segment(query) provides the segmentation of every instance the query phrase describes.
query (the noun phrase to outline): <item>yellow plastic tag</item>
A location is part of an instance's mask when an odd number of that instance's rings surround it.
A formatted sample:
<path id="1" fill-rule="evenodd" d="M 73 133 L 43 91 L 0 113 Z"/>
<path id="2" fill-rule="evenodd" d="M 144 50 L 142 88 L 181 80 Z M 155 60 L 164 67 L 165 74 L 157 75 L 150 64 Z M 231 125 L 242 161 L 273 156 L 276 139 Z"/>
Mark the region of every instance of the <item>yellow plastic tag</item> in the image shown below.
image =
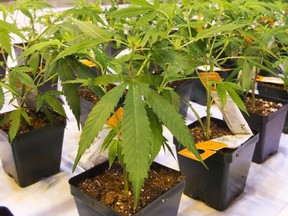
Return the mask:
<path id="1" fill-rule="evenodd" d="M 121 122 L 123 118 L 124 109 L 121 107 L 119 107 L 115 113 L 111 116 L 107 122 L 107 125 L 110 127 L 114 127 L 115 129 L 118 125 L 120 121 Z"/>
<path id="2" fill-rule="evenodd" d="M 199 73 L 199 77 L 202 83 L 205 87 L 206 89 L 208 86 L 208 81 L 221 81 L 221 78 L 219 74 L 215 72 L 202 72 L 204 73 Z M 214 88 L 211 89 L 214 90 Z"/>
<path id="3" fill-rule="evenodd" d="M 204 160 L 208 158 L 217 152 L 217 150 L 219 150 L 223 148 L 229 146 L 225 144 L 220 142 L 216 142 L 212 140 L 210 140 L 208 141 L 198 143 L 195 145 L 198 150 L 200 154 L 200 157 Z M 178 152 L 180 154 L 184 156 L 198 161 L 197 157 L 191 152 L 186 148 Z"/>
<path id="4" fill-rule="evenodd" d="M 209 141 L 201 142 L 196 144 L 197 149 L 207 149 L 211 150 L 216 151 L 228 146 L 228 145 L 223 143 L 214 141 L 212 140 L 207 140 Z"/>
<path id="5" fill-rule="evenodd" d="M 81 63 L 89 67 L 94 67 L 97 65 L 91 61 L 84 59 L 79 61 L 81 62 Z"/>
<path id="6" fill-rule="evenodd" d="M 191 159 L 199 161 L 195 155 L 186 148 L 178 152 L 181 155 Z M 201 153 L 200 151 L 200 156 L 202 159 L 203 160 L 204 160 L 216 153 L 216 151 L 214 151 L 206 149 L 201 149 L 205 152 Z M 200 150 L 199 148 L 198 150 Z"/>

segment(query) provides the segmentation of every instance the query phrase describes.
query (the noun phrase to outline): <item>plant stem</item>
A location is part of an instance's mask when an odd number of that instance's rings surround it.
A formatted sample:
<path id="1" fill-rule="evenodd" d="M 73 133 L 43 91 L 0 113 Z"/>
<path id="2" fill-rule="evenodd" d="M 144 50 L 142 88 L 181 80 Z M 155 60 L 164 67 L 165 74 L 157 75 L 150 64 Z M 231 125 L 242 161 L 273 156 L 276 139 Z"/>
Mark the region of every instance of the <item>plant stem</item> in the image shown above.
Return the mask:
<path id="1" fill-rule="evenodd" d="M 205 132 L 204 134 L 206 139 L 209 140 L 211 136 L 211 131 L 210 127 L 211 121 L 211 109 L 212 101 L 210 93 L 211 95 L 211 87 L 208 83 L 207 85 L 207 102 L 206 119 L 206 127 Z"/>
<path id="2" fill-rule="evenodd" d="M 253 82 L 251 94 L 251 101 L 252 99 L 251 103 L 253 108 L 255 108 L 255 95 L 256 81 L 258 74 L 258 68 L 256 68 L 255 71 Z"/>
<path id="3" fill-rule="evenodd" d="M 142 72 L 148 61 L 151 55 L 151 53 L 148 54 L 148 55 L 141 66 L 136 75 L 137 76 L 139 76 L 141 72 Z"/>
<path id="4" fill-rule="evenodd" d="M 123 168 L 123 174 L 124 188 L 124 194 L 127 194 L 128 196 L 129 192 L 129 184 L 128 177 L 128 173 L 124 167 Z"/>
<path id="5" fill-rule="evenodd" d="M 209 57 L 208 55 L 209 59 L 208 58 L 209 63 L 210 71 L 214 71 L 214 59 L 211 58 L 213 58 L 213 49 L 215 45 L 216 40 L 216 36 L 213 38 L 212 45 L 209 50 Z M 208 43 L 209 45 L 210 43 L 210 39 Z M 212 62 L 211 60 L 212 59 Z"/>

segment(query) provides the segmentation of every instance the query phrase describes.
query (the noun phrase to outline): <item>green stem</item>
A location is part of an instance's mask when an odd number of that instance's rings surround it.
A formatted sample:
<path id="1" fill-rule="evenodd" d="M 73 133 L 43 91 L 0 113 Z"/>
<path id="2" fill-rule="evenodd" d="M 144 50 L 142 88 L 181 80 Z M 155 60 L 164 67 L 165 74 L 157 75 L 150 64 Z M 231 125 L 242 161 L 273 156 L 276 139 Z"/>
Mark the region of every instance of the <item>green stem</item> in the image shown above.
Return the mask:
<path id="1" fill-rule="evenodd" d="M 211 136 L 211 127 L 210 129 L 211 121 L 211 107 L 212 103 L 211 94 L 211 87 L 207 82 L 208 87 L 207 88 L 207 102 L 206 119 L 206 127 L 205 132 L 204 134 L 206 139 L 209 140 Z"/>
<path id="2" fill-rule="evenodd" d="M 192 33 L 191 28 L 189 24 L 190 20 L 189 19 L 189 14 L 191 13 L 192 9 L 192 7 L 189 11 L 188 13 L 188 9 L 186 7 L 186 14 L 187 26 L 190 39 L 192 37 Z"/>
<path id="3" fill-rule="evenodd" d="M 229 43 L 229 41 L 226 41 L 224 45 L 221 50 L 216 57 L 216 60 L 220 58 L 221 54 L 225 51 Z M 230 38 L 231 34 L 231 32 L 229 35 Z"/>
<path id="4" fill-rule="evenodd" d="M 251 101 L 253 109 L 254 107 L 255 109 L 255 95 L 256 81 L 258 74 L 258 68 L 256 68 L 255 71 L 255 75 L 254 76 L 252 88 L 251 95 L 251 100 L 253 101 Z"/>
<path id="5" fill-rule="evenodd" d="M 209 53 L 209 60 L 208 58 L 210 69 L 209 67 L 210 71 L 212 71 L 213 73 L 214 69 L 214 61 L 213 60 L 211 61 L 213 53 L 213 49 L 216 41 L 216 36 L 213 38 L 212 45 L 210 48 Z"/>
<path id="6" fill-rule="evenodd" d="M 129 184 L 128 177 L 128 173 L 124 167 L 123 166 L 123 171 L 124 169 L 123 174 L 124 188 L 124 194 L 127 194 L 128 196 L 129 192 Z"/>
<path id="7" fill-rule="evenodd" d="M 148 61 L 151 55 L 151 53 L 148 54 L 148 55 L 139 69 L 136 75 L 137 76 L 139 76 L 141 72 L 142 72 Z"/>

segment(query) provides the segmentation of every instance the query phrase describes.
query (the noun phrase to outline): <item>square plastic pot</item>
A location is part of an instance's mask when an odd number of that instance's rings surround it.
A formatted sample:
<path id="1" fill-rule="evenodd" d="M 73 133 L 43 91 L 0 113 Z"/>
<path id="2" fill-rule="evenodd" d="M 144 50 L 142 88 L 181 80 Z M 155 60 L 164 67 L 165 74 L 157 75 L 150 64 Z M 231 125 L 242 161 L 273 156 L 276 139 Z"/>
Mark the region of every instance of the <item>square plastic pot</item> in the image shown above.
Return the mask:
<path id="1" fill-rule="evenodd" d="M 0 79 L 3 79 L 5 77 L 6 73 L 5 66 L 6 68 L 5 62 L 3 57 L 3 53 L 2 55 L 1 51 L 0 49 L 0 62 L 4 63 L 2 64 L 4 65 L 0 66 Z M 5 52 L 4 55 L 7 61 L 8 55 L 9 54 Z"/>
<path id="2" fill-rule="evenodd" d="M 190 100 L 191 95 L 192 91 L 192 81 L 189 80 L 181 84 L 175 88 L 175 90 L 181 98 L 185 100 L 187 102 L 191 101 Z M 181 99 L 180 104 L 179 113 L 184 117 L 188 116 L 187 115 L 188 105 L 182 100 Z"/>
<path id="3" fill-rule="evenodd" d="M 262 163 L 267 160 L 270 155 L 272 155 L 278 151 L 279 144 L 282 132 L 286 117 L 288 108 L 288 104 L 282 104 L 285 105 L 281 109 L 266 116 L 263 116 L 252 113 L 249 113 L 249 117 L 247 114 L 243 113 L 243 115 L 250 127 L 250 128 L 259 132 L 259 140 L 256 145 L 252 161 L 256 163 Z M 254 95 L 258 98 L 261 98 L 279 103 L 283 103 L 283 101 L 267 97 L 260 95 Z"/>
<path id="4" fill-rule="evenodd" d="M 86 216 L 90 215 L 97 216 L 120 216 L 120 214 L 116 212 L 112 209 L 102 204 L 98 201 L 81 191 L 77 188 L 77 184 L 83 180 L 87 178 L 92 178 L 95 176 L 104 172 L 109 168 L 109 162 L 104 162 L 78 175 L 73 177 L 69 180 L 70 188 L 71 193 L 74 197 L 78 212 L 80 216 Z M 158 198 L 151 203 L 140 211 L 133 215 L 135 216 L 144 215 L 142 216 L 154 215 L 177 216 L 177 214 L 180 202 L 181 196 L 183 192 L 185 184 L 185 179 L 174 187 L 163 194 Z M 155 163 L 160 166 L 164 167 L 165 166 Z"/>
<path id="5" fill-rule="evenodd" d="M 187 177 L 184 194 L 194 199 L 199 200 L 205 203 L 209 206 L 219 211 L 225 210 L 244 190 L 256 142 L 257 142 L 259 137 L 257 133 L 235 150 L 220 150 L 204 161 L 208 168 L 207 170 L 200 162 L 186 157 L 177 153 L 177 156 L 180 170 Z M 177 152 L 178 152 L 184 148 L 174 139 L 174 144 L 175 142 Z M 192 128 L 195 122 L 188 126 Z"/>
<path id="6" fill-rule="evenodd" d="M 264 84 L 260 82 L 258 82 L 257 85 L 258 94 L 263 96 L 268 97 L 273 99 L 274 98 L 280 101 L 284 101 L 282 102 L 286 104 L 288 103 L 288 91 L 280 88 L 274 88 Z M 284 133 L 288 133 L 288 116 L 287 115 L 285 121 L 284 125 L 283 130 Z"/>
<path id="7" fill-rule="evenodd" d="M 4 171 L 11 177 L 13 178 L 20 187 L 26 187 L 44 178 L 55 174 L 59 172 L 60 168 L 62 149 L 63 139 L 66 122 L 64 122 L 60 125 L 48 126 L 44 128 L 38 128 L 24 134 L 17 135 L 11 144 L 9 141 L 8 136 L 4 131 L 0 130 L 0 155 Z"/>

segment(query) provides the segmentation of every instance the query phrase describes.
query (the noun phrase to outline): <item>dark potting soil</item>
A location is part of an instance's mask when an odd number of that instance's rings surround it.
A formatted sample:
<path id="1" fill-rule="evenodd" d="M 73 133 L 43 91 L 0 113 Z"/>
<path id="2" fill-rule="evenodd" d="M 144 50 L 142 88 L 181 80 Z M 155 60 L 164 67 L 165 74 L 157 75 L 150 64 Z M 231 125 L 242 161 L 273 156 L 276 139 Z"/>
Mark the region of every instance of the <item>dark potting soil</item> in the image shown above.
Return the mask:
<path id="1" fill-rule="evenodd" d="M 176 80 L 178 81 L 169 82 L 167 85 L 167 86 L 172 88 L 175 89 L 179 86 L 180 86 L 184 83 L 188 81 L 186 80 Z"/>
<path id="2" fill-rule="evenodd" d="M 165 168 L 159 168 L 153 164 L 149 173 L 149 177 L 145 181 L 143 188 L 142 187 L 139 203 L 135 211 L 133 208 L 134 200 L 131 190 L 128 195 L 123 192 L 124 183 L 123 182 L 123 171 L 121 167 L 118 163 L 114 163 L 112 167 L 104 173 L 91 179 L 87 179 L 82 182 L 78 183 L 78 188 L 82 191 L 88 194 L 92 197 L 99 201 L 104 205 L 109 207 L 113 209 L 122 215 L 126 216 L 135 214 L 137 212 L 157 198 L 162 194 L 180 182 L 185 178 L 181 173 Z"/>
<path id="3" fill-rule="evenodd" d="M 246 108 L 249 113 L 253 113 L 264 116 L 268 115 L 271 113 L 275 112 L 281 108 L 282 106 L 283 108 L 283 104 L 281 103 L 265 100 L 261 98 L 255 98 L 255 107 L 252 106 L 252 101 L 251 97 L 247 97 L 244 99 L 245 105 L 246 103 Z"/>
<path id="4" fill-rule="evenodd" d="M 24 124 L 20 124 L 20 127 L 17 134 L 23 134 L 28 132 L 32 130 L 37 128 L 41 128 L 45 127 L 51 123 L 45 114 L 41 112 L 34 112 L 27 109 L 27 113 L 29 117 L 30 124 L 26 123 Z M 11 121 L 8 122 L 0 126 L 1 130 L 8 134 L 10 126 L 11 126 Z M 54 123 L 56 124 L 64 121 L 65 119 L 66 118 L 60 115 L 56 114 L 54 115 L 53 116 L 55 119 Z M 9 113 L 0 113 L 0 120 L 6 115 Z"/>
<path id="5" fill-rule="evenodd" d="M 211 135 L 210 139 L 214 139 L 222 136 L 229 135 L 233 135 L 233 134 L 228 127 L 225 122 L 220 120 L 216 121 L 215 122 L 212 118 L 210 124 L 210 126 Z M 197 143 L 207 141 L 207 138 L 205 137 L 203 129 L 199 122 L 197 122 L 194 127 L 190 129 L 194 139 L 195 143 Z M 217 151 L 220 152 L 224 154 L 231 154 L 236 149 L 225 148 L 223 148 Z M 206 125 L 206 118 L 203 122 L 204 128 Z"/>
<path id="6" fill-rule="evenodd" d="M 211 136 L 210 139 L 212 139 L 223 136 L 228 135 L 233 135 L 233 134 L 229 129 L 225 123 L 226 122 L 220 121 L 213 121 L 213 119 L 211 119 L 210 128 L 211 132 Z M 204 136 L 204 132 L 202 127 L 201 127 L 200 123 L 196 123 L 194 127 L 190 129 L 192 134 L 195 141 L 195 143 L 207 141 L 206 137 Z M 206 120 L 204 120 L 203 122 L 204 128 L 206 125 Z"/>
<path id="7" fill-rule="evenodd" d="M 79 93 L 80 97 L 86 100 L 95 104 L 99 101 L 99 98 L 88 88 L 81 88 L 79 91 Z"/>
<path id="8" fill-rule="evenodd" d="M 91 89 L 87 87 L 82 87 L 84 88 L 80 88 L 79 93 L 80 97 L 86 100 L 95 104 L 101 99 L 91 90 Z M 110 85 L 106 86 L 106 91 L 108 91 L 115 87 L 117 85 L 112 84 L 108 84 Z"/>
<path id="9" fill-rule="evenodd" d="M 288 91 L 288 87 L 284 87 L 284 85 L 271 83 L 262 83 L 264 82 L 260 83 L 260 85 L 265 86 L 276 89 L 283 90 L 284 90 Z"/>

